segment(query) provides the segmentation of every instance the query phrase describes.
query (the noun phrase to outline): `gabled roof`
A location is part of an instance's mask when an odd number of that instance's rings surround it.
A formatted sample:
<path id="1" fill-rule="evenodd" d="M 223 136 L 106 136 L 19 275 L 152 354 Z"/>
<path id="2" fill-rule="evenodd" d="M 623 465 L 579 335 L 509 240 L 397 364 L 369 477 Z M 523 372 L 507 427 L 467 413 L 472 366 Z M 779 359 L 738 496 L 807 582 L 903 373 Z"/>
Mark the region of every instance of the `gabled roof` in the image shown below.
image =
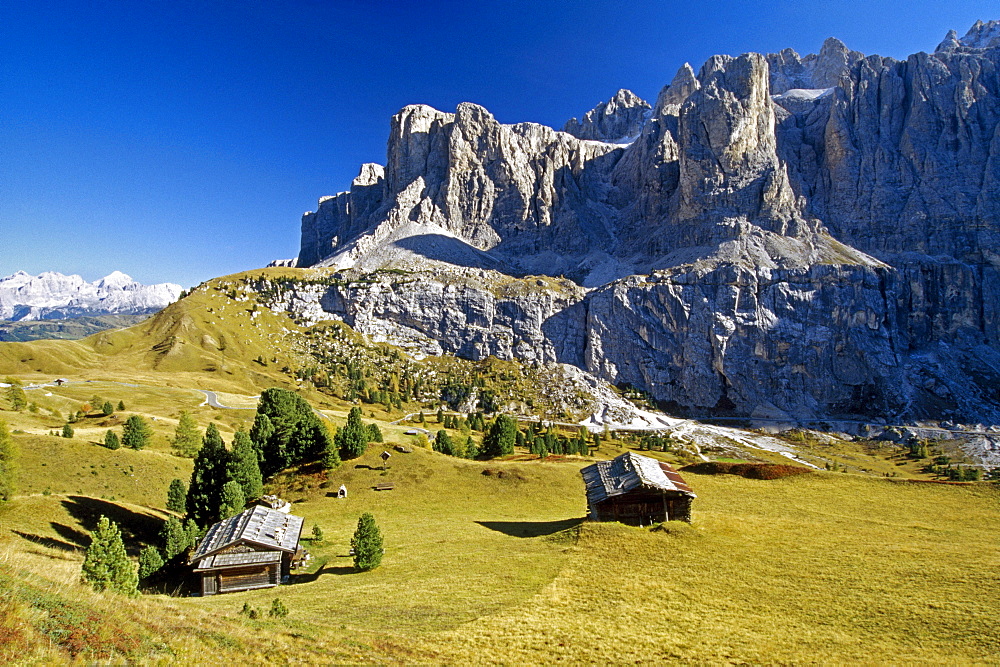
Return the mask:
<path id="1" fill-rule="evenodd" d="M 294 553 L 297 547 L 304 519 L 300 517 L 259 506 L 255 506 L 237 515 L 212 525 L 198 545 L 189 562 L 193 562 L 216 553 L 239 542 L 245 542 L 261 547 L 265 550 L 276 550 Z"/>
<path id="2" fill-rule="evenodd" d="M 582 469 L 581 474 L 585 482 L 588 502 L 592 504 L 600 502 L 610 497 L 626 494 L 637 489 L 647 489 L 677 492 L 692 497 L 696 496 L 680 475 L 670 466 L 655 459 L 628 452 L 608 461 L 602 461 Z"/>

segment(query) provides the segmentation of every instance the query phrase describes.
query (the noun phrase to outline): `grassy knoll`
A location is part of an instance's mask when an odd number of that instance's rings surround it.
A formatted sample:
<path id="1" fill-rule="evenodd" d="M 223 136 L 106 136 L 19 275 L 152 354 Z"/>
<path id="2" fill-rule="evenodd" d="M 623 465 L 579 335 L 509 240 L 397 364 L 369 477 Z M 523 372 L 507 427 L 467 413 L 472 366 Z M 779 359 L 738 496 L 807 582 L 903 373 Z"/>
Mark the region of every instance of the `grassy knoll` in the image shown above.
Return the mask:
<path id="1" fill-rule="evenodd" d="M 1000 639 L 995 628 L 1000 580 L 995 564 L 1000 556 L 1000 491 L 991 486 L 961 487 L 906 483 L 844 475 L 822 473 L 772 481 L 690 476 L 698 495 L 694 526 L 672 526 L 664 533 L 607 524 L 585 524 L 579 541 L 557 579 L 527 604 L 469 624 L 429 641 L 444 659 L 462 661 L 485 655 L 502 662 L 550 662 L 560 658 L 598 662 L 689 660 L 753 662 L 864 661 L 1000 661 Z"/>

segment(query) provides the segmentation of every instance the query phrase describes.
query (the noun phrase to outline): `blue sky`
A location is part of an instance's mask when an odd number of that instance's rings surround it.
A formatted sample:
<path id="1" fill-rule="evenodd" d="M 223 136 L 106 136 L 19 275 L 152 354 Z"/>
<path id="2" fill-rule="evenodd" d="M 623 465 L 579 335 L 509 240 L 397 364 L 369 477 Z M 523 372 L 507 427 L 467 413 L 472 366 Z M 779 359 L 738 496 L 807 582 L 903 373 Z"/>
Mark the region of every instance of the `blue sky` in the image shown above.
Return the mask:
<path id="1" fill-rule="evenodd" d="M 502 122 L 534 121 L 558 127 L 624 86 L 650 101 L 684 61 L 698 66 L 715 53 L 772 52 L 789 46 L 803 55 L 818 50 L 824 38 L 836 35 L 855 50 L 900 58 L 917 51 L 931 51 L 950 28 L 963 34 L 976 19 L 1000 19 L 1000 7 L 994 1 L 850 1 L 610 2 L 606 1 L 436 2 L 205 0 L 74 1 L 4 0 L 0 12 L 0 277 L 17 271 L 79 273 L 91 281 L 118 268 L 143 282 L 175 281 L 186 286 L 297 254 L 300 214 L 314 208 L 318 197 L 346 189 L 362 162 L 384 162 L 389 117 L 405 104 L 424 103 L 449 111 L 464 100 L 484 105 Z"/>

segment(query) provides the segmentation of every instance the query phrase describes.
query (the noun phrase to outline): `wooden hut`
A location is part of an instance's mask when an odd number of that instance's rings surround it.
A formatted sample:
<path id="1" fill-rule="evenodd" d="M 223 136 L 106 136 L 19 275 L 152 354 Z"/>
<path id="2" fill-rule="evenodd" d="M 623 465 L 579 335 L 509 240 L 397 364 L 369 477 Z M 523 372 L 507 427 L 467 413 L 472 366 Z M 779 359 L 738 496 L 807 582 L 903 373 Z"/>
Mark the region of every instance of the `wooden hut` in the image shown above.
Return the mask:
<path id="1" fill-rule="evenodd" d="M 585 483 L 590 518 L 600 521 L 616 521 L 632 525 L 644 525 L 671 520 L 691 521 L 691 502 L 696 496 L 672 466 L 648 457 L 628 452 L 608 461 L 602 461 L 580 470 Z"/>
<path id="2" fill-rule="evenodd" d="M 260 506 L 256 506 L 230 518 L 212 525 L 188 562 L 194 565 L 194 573 L 199 577 L 201 594 L 208 595 L 276 586 L 287 578 L 293 558 L 298 550 L 304 518 Z"/>

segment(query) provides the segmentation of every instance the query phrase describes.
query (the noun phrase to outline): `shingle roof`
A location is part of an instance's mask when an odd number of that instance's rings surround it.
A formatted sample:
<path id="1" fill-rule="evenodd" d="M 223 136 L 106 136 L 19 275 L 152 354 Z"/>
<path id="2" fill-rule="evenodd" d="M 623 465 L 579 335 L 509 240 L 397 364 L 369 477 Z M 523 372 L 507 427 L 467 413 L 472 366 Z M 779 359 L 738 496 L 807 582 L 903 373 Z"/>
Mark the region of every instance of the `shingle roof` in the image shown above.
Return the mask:
<path id="1" fill-rule="evenodd" d="M 678 492 L 691 497 L 696 497 L 692 490 L 672 467 L 655 459 L 628 452 L 611 460 L 598 462 L 581 470 L 589 503 L 593 504 L 614 496 L 622 495 L 641 488 Z"/>
<path id="2" fill-rule="evenodd" d="M 194 562 L 240 541 L 246 541 L 266 548 L 294 553 L 298 544 L 304 518 L 258 506 L 256 506 L 230 518 L 211 525 L 189 562 Z"/>
<path id="3" fill-rule="evenodd" d="M 273 550 L 275 551 L 260 551 L 240 553 L 230 553 L 218 554 L 201 559 L 198 563 L 195 569 L 198 570 L 254 564 L 261 564 L 281 561 L 281 551 Z"/>

